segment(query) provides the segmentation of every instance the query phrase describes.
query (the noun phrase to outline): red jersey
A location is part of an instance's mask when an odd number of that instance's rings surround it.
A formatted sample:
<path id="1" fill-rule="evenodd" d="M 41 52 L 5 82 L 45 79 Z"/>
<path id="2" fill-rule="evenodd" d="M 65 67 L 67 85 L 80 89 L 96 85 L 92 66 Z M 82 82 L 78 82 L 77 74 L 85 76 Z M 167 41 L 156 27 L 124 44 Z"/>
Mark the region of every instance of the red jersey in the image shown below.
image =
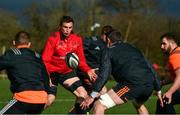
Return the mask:
<path id="1" fill-rule="evenodd" d="M 82 38 L 78 36 L 75 34 L 70 34 L 67 38 L 63 39 L 61 33 L 62 32 L 55 32 L 54 34 L 49 37 L 46 43 L 42 56 L 42 58 L 44 62 L 49 73 L 53 73 L 54 72 L 62 74 L 64 74 L 68 73 L 72 71 L 72 69 L 67 66 L 65 62 L 65 57 L 67 53 L 72 52 L 76 53 L 77 54 L 79 58 L 79 63 L 80 61 L 78 68 L 83 71 L 87 73 L 87 71 L 91 69 L 86 63 L 86 61 L 83 50 L 82 42 Z"/>
<path id="2" fill-rule="evenodd" d="M 178 47 L 172 52 L 171 53 L 169 56 L 168 63 L 168 70 L 170 71 L 171 79 L 172 80 L 174 80 L 176 76 L 175 74 L 175 70 L 179 68 L 180 68 L 180 47 Z"/>

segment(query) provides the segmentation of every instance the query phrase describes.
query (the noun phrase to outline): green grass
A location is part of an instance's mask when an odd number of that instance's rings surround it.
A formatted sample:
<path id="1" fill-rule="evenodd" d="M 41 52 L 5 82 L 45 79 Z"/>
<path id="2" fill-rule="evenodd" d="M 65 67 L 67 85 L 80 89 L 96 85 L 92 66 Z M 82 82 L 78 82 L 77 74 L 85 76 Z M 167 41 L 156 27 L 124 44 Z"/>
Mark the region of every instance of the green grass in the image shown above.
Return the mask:
<path id="1" fill-rule="evenodd" d="M 43 114 L 65 114 L 70 110 L 74 103 L 75 98 L 74 95 L 73 95 L 62 87 L 60 85 L 58 88 L 58 92 L 56 100 L 54 104 L 50 107 L 45 110 L 44 110 Z M 1 91 L 0 96 L 0 109 L 10 100 L 12 95 L 9 89 L 9 81 L 6 79 L 0 79 L 0 87 Z M 105 112 L 107 114 L 136 114 L 136 111 L 132 104 L 129 101 L 128 103 L 118 106 L 114 107 L 110 109 Z M 151 97 L 145 104 L 148 109 L 151 115 L 155 113 L 156 106 L 156 102 L 157 100 L 156 96 L 152 95 Z M 113 86 L 114 82 L 113 81 L 109 81 L 107 85 L 108 89 L 112 86 Z M 175 108 L 177 113 L 180 114 L 180 105 L 176 105 Z M 170 86 L 167 86 L 163 88 L 163 92 L 164 91 Z"/>

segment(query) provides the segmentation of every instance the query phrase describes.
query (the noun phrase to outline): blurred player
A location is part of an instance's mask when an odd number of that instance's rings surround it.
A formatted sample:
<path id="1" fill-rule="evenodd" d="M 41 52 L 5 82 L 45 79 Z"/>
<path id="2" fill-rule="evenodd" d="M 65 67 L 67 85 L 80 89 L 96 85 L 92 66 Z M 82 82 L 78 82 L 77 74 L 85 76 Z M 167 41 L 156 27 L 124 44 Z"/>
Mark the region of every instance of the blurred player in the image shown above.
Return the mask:
<path id="1" fill-rule="evenodd" d="M 23 31 L 21 31 L 17 33 L 13 42 L 14 48 L 9 49 L 4 55 L 0 56 L 0 70 L 6 69 L 7 71 L 9 81 L 10 79 L 11 86 L 10 88 L 13 94 L 13 98 L 0 112 L 0 114 L 39 114 L 43 111 L 45 103 L 47 103 L 47 92 L 49 92 L 49 80 L 47 72 L 44 64 L 39 54 L 35 52 L 30 49 L 31 44 L 30 40 L 30 36 L 27 32 Z"/>
<path id="2" fill-rule="evenodd" d="M 169 76 L 172 82 L 173 82 L 171 86 L 165 93 L 163 96 L 164 102 L 164 106 L 161 106 L 159 100 L 157 102 L 157 106 L 156 113 L 159 114 L 175 114 L 175 111 L 173 105 L 178 104 L 180 104 L 180 47 L 178 45 L 178 39 L 180 38 L 176 38 L 172 33 L 167 33 L 161 36 L 161 48 L 164 53 L 168 55 L 168 62 L 167 66 L 170 74 L 170 76 Z"/>
<path id="3" fill-rule="evenodd" d="M 154 88 L 154 84 L 158 85 L 155 87 L 157 92 L 159 93 L 157 97 L 161 98 L 160 89 L 160 85 L 157 81 L 155 76 L 155 72 L 139 50 L 131 45 L 122 41 L 121 33 L 118 31 L 113 31 L 107 34 L 107 35 L 109 47 L 104 50 L 102 56 L 99 75 L 96 80 L 93 88 L 93 92 L 91 92 L 90 96 L 83 101 L 81 105 L 83 109 L 84 108 L 88 107 L 90 103 L 92 103 L 95 98 L 99 96 L 99 92 L 104 85 L 107 81 L 110 74 L 112 74 L 114 78 L 117 83 L 117 85 L 115 86 L 106 93 L 100 96 L 100 97 L 95 103 L 93 108 L 93 114 L 104 114 L 104 111 L 116 105 L 120 105 L 127 102 L 131 100 L 133 101 L 133 104 L 137 110 L 138 114 L 148 114 L 148 111 L 144 105 L 144 103 L 151 95 Z M 156 82 L 158 83 L 153 83 Z"/>
<path id="4" fill-rule="evenodd" d="M 101 54 L 103 49 L 105 49 L 107 44 L 106 43 L 106 33 L 111 32 L 113 28 L 111 26 L 107 25 L 102 28 L 101 36 L 100 37 L 96 36 L 94 36 L 87 38 L 84 39 L 83 44 L 84 51 L 87 63 L 90 67 L 96 69 L 96 73 L 98 74 L 99 72 L 100 60 Z M 81 80 L 84 87 L 89 94 L 92 91 L 93 83 L 88 77 L 88 75 L 82 71 L 81 72 L 78 68 L 77 75 L 80 79 Z M 93 104 L 91 104 L 90 108 L 89 108 L 85 110 L 81 109 L 80 104 L 75 102 L 74 108 L 68 113 L 71 114 L 86 114 L 91 109 Z M 107 89 L 104 87 L 101 92 L 101 94 L 105 93 Z"/>

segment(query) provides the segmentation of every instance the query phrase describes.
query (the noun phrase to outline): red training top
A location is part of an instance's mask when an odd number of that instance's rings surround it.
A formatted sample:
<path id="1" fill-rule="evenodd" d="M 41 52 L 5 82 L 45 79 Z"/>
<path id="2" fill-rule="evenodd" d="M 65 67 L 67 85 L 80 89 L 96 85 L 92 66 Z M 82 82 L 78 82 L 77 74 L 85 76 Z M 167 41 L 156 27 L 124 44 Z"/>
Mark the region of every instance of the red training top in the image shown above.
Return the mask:
<path id="1" fill-rule="evenodd" d="M 79 63 L 80 61 L 78 68 L 83 71 L 87 73 L 87 71 L 91 69 L 86 63 L 86 61 L 83 50 L 82 42 L 82 38 L 78 36 L 75 34 L 71 34 L 67 37 L 64 40 L 62 37 L 61 32 L 55 32 L 54 34 L 49 37 L 46 43 L 42 56 L 42 58 L 44 62 L 49 73 L 53 73 L 54 72 L 62 74 L 64 74 L 68 73 L 72 71 L 72 69 L 67 66 L 65 62 L 65 55 L 70 52 L 73 52 L 77 54 L 79 58 Z"/>

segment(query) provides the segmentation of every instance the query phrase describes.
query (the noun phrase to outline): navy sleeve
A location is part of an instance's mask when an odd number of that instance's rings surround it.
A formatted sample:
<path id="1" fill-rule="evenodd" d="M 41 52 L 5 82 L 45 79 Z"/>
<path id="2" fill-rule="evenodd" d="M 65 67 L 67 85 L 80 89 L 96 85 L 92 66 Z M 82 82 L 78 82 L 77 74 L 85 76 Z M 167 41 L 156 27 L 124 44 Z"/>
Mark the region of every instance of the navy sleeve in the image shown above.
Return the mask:
<path id="1" fill-rule="evenodd" d="M 11 57 L 8 52 L 5 52 L 5 54 L 1 56 L 0 57 L 0 70 L 2 70 L 8 68 L 10 65 L 10 57 Z"/>
<path id="2" fill-rule="evenodd" d="M 107 47 L 105 50 L 103 50 L 101 57 L 101 62 L 99 71 L 99 75 L 95 82 L 93 86 L 93 91 L 98 92 L 100 91 L 107 81 L 109 76 L 110 76 L 111 72 L 112 67 L 111 69 L 110 53 Z"/>
<path id="3" fill-rule="evenodd" d="M 90 40 L 90 38 L 84 38 L 83 41 L 83 47 L 85 51 L 88 50 L 91 43 Z"/>
<path id="4" fill-rule="evenodd" d="M 150 64 L 146 59 L 146 61 L 148 65 L 151 70 L 151 71 L 153 74 L 154 81 L 153 82 L 154 90 L 159 91 L 161 90 L 160 81 L 158 78 L 158 76 L 153 67 L 152 64 Z"/>
<path id="5" fill-rule="evenodd" d="M 51 92 L 50 84 L 50 80 L 45 66 L 43 62 L 42 65 L 42 72 L 41 70 L 42 74 L 40 75 L 42 75 L 44 82 L 45 89 L 48 94 L 52 93 Z"/>
<path id="6" fill-rule="evenodd" d="M 161 90 L 160 81 L 158 78 L 157 73 L 154 77 L 154 79 L 155 79 L 153 83 L 154 87 L 154 88 L 156 91 L 160 91 Z"/>

